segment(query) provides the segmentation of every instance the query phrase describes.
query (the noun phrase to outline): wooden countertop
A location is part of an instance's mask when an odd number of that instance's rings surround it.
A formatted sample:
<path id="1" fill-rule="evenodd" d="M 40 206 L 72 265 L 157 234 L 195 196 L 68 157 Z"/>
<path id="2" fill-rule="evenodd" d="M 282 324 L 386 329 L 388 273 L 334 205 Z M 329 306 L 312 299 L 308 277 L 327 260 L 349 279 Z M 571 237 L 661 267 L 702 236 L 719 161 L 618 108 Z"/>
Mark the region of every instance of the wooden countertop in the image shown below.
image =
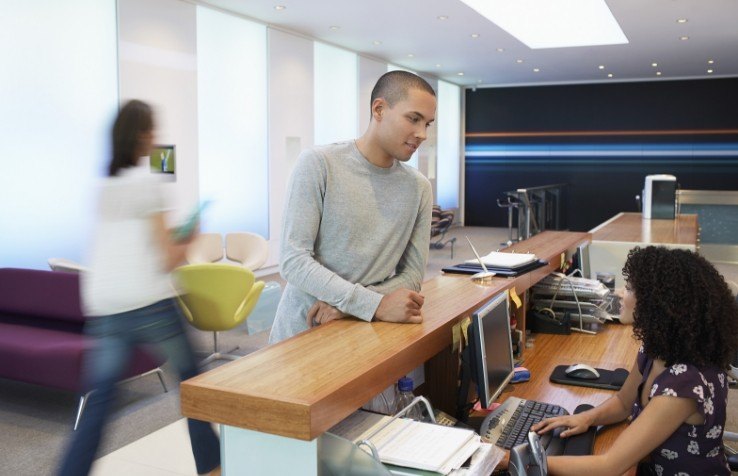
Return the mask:
<path id="1" fill-rule="evenodd" d="M 425 296 L 424 322 L 418 325 L 394 324 L 381 322 L 367 323 L 352 319 L 337 320 L 310 330 L 186 381 L 181 384 L 181 408 L 184 416 L 305 440 L 312 440 L 349 415 L 402 376 L 451 345 L 453 324 L 495 295 L 513 286 L 522 291 L 547 273 L 546 268 L 558 266 L 560 252 L 588 242 L 591 236 L 587 233 L 547 231 L 515 245 L 512 249 L 536 253 L 539 258 L 549 260 L 552 264 L 541 270 L 511 279 L 495 278 L 487 285 L 476 285 L 466 276 L 442 275 L 423 283 L 422 291 Z"/>
<path id="2" fill-rule="evenodd" d="M 593 241 L 628 242 L 643 244 L 670 244 L 693 245 L 697 243 L 698 229 L 697 215 L 679 215 L 675 220 L 655 219 L 643 219 L 641 213 L 621 213 L 590 231 Z"/>

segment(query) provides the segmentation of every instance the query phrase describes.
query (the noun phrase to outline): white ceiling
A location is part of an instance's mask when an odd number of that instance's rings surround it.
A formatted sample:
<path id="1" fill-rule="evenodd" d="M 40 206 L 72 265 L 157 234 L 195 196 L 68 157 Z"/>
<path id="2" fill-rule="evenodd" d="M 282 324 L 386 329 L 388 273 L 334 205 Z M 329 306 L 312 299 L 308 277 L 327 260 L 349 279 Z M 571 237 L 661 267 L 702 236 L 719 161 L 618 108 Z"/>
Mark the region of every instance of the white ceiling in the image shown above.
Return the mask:
<path id="1" fill-rule="evenodd" d="M 458 0 L 209 0 L 200 2 L 231 11 L 280 29 L 297 33 L 416 71 L 428 73 L 454 83 L 467 86 L 484 86 L 615 81 L 666 80 L 689 78 L 738 76 L 738 0 L 606 0 L 609 7 L 629 41 L 624 45 L 544 49 L 532 50 Z M 677 23 L 679 18 L 687 18 L 687 23 Z M 286 6 L 280 11 L 274 8 L 278 5 Z"/>

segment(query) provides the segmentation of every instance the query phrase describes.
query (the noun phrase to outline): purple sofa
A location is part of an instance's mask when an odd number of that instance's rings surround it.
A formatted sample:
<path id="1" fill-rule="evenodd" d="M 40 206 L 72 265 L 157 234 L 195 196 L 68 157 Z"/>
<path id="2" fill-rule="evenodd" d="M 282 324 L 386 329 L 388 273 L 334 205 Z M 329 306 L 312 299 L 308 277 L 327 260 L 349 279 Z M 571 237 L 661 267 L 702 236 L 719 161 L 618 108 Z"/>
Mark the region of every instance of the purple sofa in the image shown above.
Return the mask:
<path id="1" fill-rule="evenodd" d="M 78 393 L 82 392 L 82 366 L 83 354 L 93 343 L 92 339 L 82 334 L 85 318 L 81 311 L 79 292 L 79 275 L 74 273 L 8 268 L 0 268 L 0 378 L 6 378 Z M 157 372 L 163 386 L 164 384 L 159 367 L 163 362 L 142 349 L 137 349 L 133 362 L 123 378 L 128 378 L 150 372 Z M 76 429 L 89 392 L 81 397 L 75 424 Z"/>

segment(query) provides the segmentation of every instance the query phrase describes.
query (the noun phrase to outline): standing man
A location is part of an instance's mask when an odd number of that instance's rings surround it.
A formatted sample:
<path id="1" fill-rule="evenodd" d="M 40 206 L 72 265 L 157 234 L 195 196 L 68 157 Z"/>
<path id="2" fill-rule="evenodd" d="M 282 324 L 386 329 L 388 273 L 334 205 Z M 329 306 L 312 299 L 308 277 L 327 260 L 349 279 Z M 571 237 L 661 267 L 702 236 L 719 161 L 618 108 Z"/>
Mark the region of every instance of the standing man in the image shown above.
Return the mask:
<path id="1" fill-rule="evenodd" d="M 435 120 L 436 100 L 432 87 L 417 75 L 402 71 L 392 71 L 381 76 L 371 94 L 371 118 L 368 130 L 357 140 L 310 148 L 302 153 L 292 174 L 287 198 L 281 244 L 281 273 L 288 283 L 279 304 L 270 337 L 270 344 L 288 338 L 313 326 L 351 315 L 366 321 L 378 320 L 392 322 L 421 323 L 423 318 L 421 310 L 425 298 L 419 293 L 428 257 L 432 208 L 432 190 L 429 181 L 415 169 L 405 164 L 427 136 L 427 127 Z"/>

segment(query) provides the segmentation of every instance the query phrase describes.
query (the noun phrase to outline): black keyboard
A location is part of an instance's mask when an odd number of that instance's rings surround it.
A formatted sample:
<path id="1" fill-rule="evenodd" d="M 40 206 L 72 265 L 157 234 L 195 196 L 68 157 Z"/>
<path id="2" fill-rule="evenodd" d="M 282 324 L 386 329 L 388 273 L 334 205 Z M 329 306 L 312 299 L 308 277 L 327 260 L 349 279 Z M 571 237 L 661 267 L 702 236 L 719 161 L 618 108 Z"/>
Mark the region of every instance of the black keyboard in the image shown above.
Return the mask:
<path id="1" fill-rule="evenodd" d="M 558 405 L 530 400 L 525 400 L 514 397 L 508 397 L 505 402 L 486 417 L 483 421 L 479 432 L 483 440 L 505 449 L 510 449 L 515 446 L 527 441 L 527 436 L 531 426 L 546 418 L 569 414 L 566 410 Z M 546 454 L 562 454 L 563 446 L 558 435 L 559 431 L 541 434 L 541 443 L 546 450 Z M 561 447 L 558 449 L 553 447 L 549 449 L 550 444 Z"/>

